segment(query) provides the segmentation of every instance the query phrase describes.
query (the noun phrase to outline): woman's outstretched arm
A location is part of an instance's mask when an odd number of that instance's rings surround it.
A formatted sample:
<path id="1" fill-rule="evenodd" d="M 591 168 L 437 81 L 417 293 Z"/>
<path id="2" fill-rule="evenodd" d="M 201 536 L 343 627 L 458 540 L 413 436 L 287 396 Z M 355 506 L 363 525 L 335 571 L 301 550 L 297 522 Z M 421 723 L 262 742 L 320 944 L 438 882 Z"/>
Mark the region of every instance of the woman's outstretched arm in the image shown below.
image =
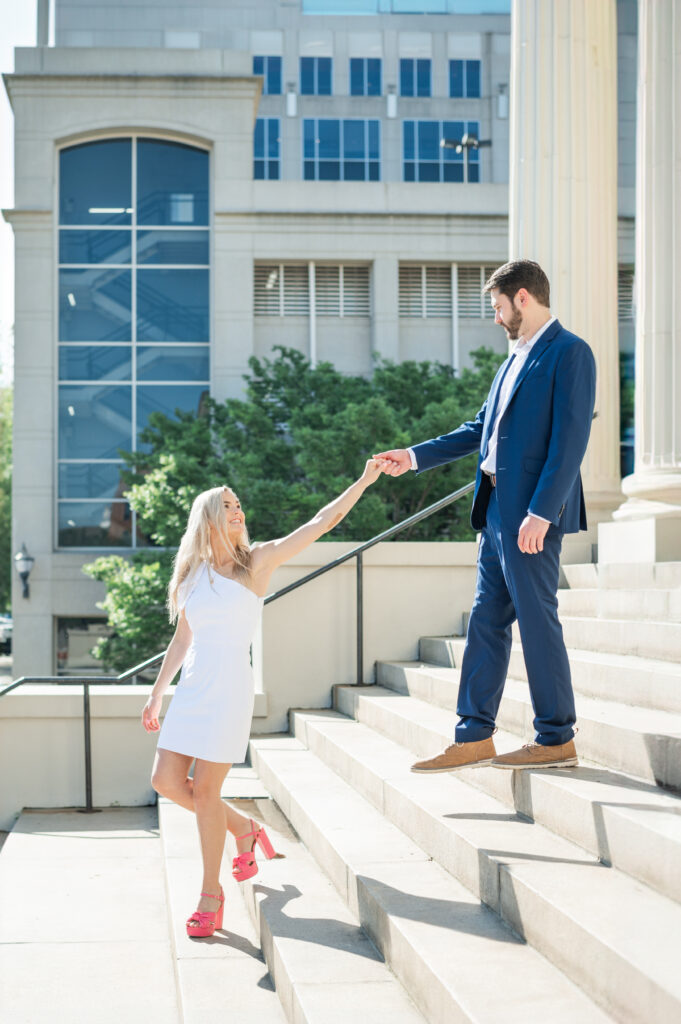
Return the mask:
<path id="1" fill-rule="evenodd" d="M 267 575 L 277 567 L 290 559 L 332 529 L 343 519 L 356 503 L 367 488 L 376 481 L 383 471 L 383 465 L 381 461 L 369 458 L 361 477 L 357 480 L 340 495 L 324 507 L 309 521 L 285 537 L 257 545 L 253 550 L 254 571 L 259 574 Z"/>

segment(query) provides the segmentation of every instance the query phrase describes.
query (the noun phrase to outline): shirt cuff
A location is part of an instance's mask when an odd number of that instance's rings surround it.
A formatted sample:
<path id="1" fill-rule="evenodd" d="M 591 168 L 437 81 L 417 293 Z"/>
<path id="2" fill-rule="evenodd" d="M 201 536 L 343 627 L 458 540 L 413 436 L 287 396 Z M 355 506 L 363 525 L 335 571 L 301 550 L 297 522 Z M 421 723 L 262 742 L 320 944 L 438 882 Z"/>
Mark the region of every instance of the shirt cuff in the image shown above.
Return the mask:
<path id="1" fill-rule="evenodd" d="M 406 449 L 409 454 L 411 462 L 411 469 L 416 470 L 418 469 L 416 457 L 414 452 L 411 447 Z"/>
<path id="2" fill-rule="evenodd" d="M 538 515 L 528 510 L 527 514 L 531 517 L 550 524 L 552 521 Z"/>

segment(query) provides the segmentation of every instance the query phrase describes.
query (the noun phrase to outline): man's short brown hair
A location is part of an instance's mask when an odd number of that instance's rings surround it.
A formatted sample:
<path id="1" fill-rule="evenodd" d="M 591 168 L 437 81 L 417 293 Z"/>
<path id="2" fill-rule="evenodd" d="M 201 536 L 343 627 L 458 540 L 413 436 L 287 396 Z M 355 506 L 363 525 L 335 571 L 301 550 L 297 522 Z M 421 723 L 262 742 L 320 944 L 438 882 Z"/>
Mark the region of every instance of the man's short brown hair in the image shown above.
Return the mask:
<path id="1" fill-rule="evenodd" d="M 494 271 L 485 284 L 483 289 L 483 293 L 491 292 L 492 289 L 497 289 L 512 301 L 519 289 L 523 288 L 543 306 L 550 308 L 550 285 L 546 275 L 538 263 L 527 259 L 517 259 L 508 262 Z"/>

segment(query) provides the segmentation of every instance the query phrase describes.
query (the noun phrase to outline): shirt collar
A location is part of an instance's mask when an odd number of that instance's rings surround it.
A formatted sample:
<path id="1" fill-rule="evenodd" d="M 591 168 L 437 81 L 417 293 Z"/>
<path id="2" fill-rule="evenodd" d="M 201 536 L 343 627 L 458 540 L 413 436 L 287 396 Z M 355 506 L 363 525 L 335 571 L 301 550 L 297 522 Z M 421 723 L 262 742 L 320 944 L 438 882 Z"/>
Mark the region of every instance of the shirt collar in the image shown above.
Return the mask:
<path id="1" fill-rule="evenodd" d="M 518 339 L 512 351 L 512 354 L 516 354 L 527 355 L 532 347 L 540 338 L 544 333 L 556 320 L 556 316 L 552 316 L 535 334 L 532 338 L 528 339 L 521 344 L 520 339 Z"/>

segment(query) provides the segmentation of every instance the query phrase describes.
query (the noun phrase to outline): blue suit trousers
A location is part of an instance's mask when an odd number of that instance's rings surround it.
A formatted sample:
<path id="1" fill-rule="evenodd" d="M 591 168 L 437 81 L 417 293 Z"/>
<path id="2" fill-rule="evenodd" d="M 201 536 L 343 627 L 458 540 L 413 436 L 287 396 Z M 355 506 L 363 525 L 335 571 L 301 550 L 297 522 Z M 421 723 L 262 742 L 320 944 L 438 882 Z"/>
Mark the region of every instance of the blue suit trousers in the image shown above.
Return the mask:
<path id="1" fill-rule="evenodd" d="M 493 733 L 507 673 L 511 647 L 511 626 L 517 617 L 521 637 L 534 715 L 535 741 L 543 745 L 557 745 L 568 741 L 574 736 L 575 710 L 569 663 L 558 615 L 557 596 L 562 535 L 555 525 L 549 526 L 541 552 L 530 554 L 519 551 L 517 534 L 501 525 L 495 487 L 491 493 L 479 549 L 476 593 L 470 616 L 462 665 L 457 711 L 460 717 L 455 736 L 457 742 L 482 740 Z"/>

